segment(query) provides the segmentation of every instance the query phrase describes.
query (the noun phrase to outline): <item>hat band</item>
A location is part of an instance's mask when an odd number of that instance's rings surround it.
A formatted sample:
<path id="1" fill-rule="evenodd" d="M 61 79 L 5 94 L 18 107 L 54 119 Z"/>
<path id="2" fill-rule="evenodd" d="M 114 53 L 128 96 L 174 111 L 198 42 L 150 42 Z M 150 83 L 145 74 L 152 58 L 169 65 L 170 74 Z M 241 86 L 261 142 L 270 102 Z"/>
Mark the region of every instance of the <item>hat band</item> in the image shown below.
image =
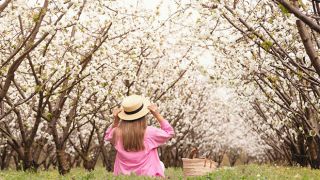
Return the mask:
<path id="1" fill-rule="evenodd" d="M 144 105 L 142 104 L 137 110 L 129 112 L 125 111 L 124 110 L 125 114 L 131 115 L 132 114 L 134 114 L 138 112 L 142 109 Z"/>

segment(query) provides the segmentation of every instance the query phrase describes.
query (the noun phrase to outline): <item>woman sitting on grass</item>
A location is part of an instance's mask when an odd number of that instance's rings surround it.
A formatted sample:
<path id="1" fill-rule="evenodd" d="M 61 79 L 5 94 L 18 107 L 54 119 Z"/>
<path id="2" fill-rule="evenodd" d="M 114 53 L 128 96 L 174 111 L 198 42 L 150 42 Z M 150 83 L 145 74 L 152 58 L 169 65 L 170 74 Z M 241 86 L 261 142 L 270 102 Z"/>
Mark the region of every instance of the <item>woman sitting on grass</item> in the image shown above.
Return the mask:
<path id="1" fill-rule="evenodd" d="M 113 110 L 114 122 L 107 130 L 105 134 L 105 140 L 110 141 L 114 146 L 117 151 L 114 167 L 114 174 L 116 175 L 123 174 L 128 175 L 132 173 L 139 175 L 164 177 L 164 165 L 160 160 L 158 155 L 157 148 L 174 136 L 174 131 L 171 125 L 159 113 L 156 105 L 151 105 L 147 99 L 141 96 L 135 95 L 126 97 L 123 101 L 121 109 L 117 108 Z M 147 122 L 145 117 L 150 111 L 160 124 L 161 129 L 151 126 L 147 126 Z"/>

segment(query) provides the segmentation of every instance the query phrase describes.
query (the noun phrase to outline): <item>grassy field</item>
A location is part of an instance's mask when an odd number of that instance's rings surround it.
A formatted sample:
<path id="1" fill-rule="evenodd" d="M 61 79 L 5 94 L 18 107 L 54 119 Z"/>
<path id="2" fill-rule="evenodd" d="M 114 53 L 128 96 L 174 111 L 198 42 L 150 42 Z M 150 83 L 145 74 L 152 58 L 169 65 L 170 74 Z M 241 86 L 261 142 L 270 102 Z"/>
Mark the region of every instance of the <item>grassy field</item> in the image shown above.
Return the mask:
<path id="1" fill-rule="evenodd" d="M 208 176 L 188 178 L 188 179 L 211 180 L 209 179 L 220 180 L 238 179 L 259 180 L 280 180 L 284 179 L 293 180 L 297 179 L 310 180 L 320 180 L 320 170 L 312 170 L 307 168 L 289 167 L 283 167 L 264 165 L 260 166 L 256 165 L 249 165 L 247 166 L 238 166 L 233 168 L 227 167 L 223 167 Z M 96 180 L 117 179 L 125 180 L 138 179 L 138 180 L 145 179 L 152 179 L 152 178 L 132 176 L 122 176 L 114 177 L 112 173 L 106 172 L 103 168 L 99 167 L 95 171 L 91 172 L 87 172 L 83 169 L 74 169 L 67 175 L 63 177 L 58 174 L 57 171 L 39 171 L 38 173 L 20 172 L 13 170 L 0 171 L 0 180 L 61 180 L 91 180 L 98 179 Z M 183 179 L 182 170 L 180 169 L 168 168 L 166 172 L 167 179 Z"/>

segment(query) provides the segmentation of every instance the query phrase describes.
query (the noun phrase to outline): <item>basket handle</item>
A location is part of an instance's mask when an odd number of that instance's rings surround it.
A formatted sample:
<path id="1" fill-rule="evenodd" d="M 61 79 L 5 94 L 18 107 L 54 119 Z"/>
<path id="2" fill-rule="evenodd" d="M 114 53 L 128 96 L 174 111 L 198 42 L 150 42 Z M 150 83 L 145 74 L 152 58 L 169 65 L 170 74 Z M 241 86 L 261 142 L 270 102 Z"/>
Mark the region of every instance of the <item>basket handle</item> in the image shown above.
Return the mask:
<path id="1" fill-rule="evenodd" d="M 189 158 L 192 159 L 193 159 L 197 156 L 198 150 L 195 146 L 191 151 L 189 155 Z"/>

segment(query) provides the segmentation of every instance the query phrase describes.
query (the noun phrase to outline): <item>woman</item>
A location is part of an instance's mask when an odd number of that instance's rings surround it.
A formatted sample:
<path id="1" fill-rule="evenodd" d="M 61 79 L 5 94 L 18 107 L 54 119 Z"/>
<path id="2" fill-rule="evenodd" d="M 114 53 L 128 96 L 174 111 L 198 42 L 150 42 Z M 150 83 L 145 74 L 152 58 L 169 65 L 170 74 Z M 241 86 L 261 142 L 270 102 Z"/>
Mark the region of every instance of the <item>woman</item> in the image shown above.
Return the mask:
<path id="1" fill-rule="evenodd" d="M 164 165 L 160 160 L 158 155 L 157 148 L 158 147 L 166 142 L 174 136 L 174 131 L 171 125 L 160 114 L 156 105 L 151 105 L 147 99 L 141 96 L 135 95 L 126 97 L 123 101 L 121 109 L 114 109 L 113 114 L 114 118 L 114 122 L 107 130 L 105 134 L 105 140 L 110 141 L 114 146 L 117 151 L 114 167 L 114 175 L 124 174 L 127 175 L 133 173 L 139 175 L 164 177 Z M 149 111 L 160 124 L 161 129 L 151 126 L 147 126 L 147 122 L 145 117 L 148 113 Z"/>

